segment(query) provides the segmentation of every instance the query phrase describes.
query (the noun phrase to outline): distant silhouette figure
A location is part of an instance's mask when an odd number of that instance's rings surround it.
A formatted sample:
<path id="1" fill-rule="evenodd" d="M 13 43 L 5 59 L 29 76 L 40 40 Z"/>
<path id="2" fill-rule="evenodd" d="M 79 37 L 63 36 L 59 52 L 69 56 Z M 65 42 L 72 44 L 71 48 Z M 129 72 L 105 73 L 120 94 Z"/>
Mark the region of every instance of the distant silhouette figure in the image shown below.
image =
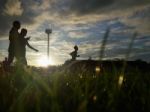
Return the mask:
<path id="1" fill-rule="evenodd" d="M 9 41 L 8 56 L 8 65 L 9 65 L 13 62 L 15 55 L 16 57 L 16 53 L 18 46 L 18 42 L 19 34 L 18 30 L 20 29 L 21 25 L 19 21 L 15 21 L 14 20 L 13 25 L 9 33 Z"/>
<path id="2" fill-rule="evenodd" d="M 80 57 L 80 55 L 76 55 L 79 53 L 77 53 L 78 49 L 78 46 L 75 45 L 74 47 L 74 51 L 69 54 L 72 56 L 71 62 L 72 61 L 76 60 L 77 57 Z"/>
<path id="3" fill-rule="evenodd" d="M 25 37 L 27 34 L 27 29 L 23 29 L 25 28 L 21 29 L 21 32 L 19 36 L 19 48 L 17 52 L 18 52 L 17 55 L 17 59 L 21 64 L 26 65 L 27 65 L 26 54 L 26 45 L 30 48 L 37 52 L 38 52 L 38 50 L 32 47 L 28 42 L 28 41 L 30 38 L 31 37 L 25 38 Z"/>
<path id="4" fill-rule="evenodd" d="M 8 66 L 8 60 L 6 56 L 3 62 L 2 60 L 2 66 L 5 71 L 7 71 L 9 67 Z"/>
<path id="5" fill-rule="evenodd" d="M 92 58 L 93 57 L 89 56 L 88 60 L 92 60 Z"/>

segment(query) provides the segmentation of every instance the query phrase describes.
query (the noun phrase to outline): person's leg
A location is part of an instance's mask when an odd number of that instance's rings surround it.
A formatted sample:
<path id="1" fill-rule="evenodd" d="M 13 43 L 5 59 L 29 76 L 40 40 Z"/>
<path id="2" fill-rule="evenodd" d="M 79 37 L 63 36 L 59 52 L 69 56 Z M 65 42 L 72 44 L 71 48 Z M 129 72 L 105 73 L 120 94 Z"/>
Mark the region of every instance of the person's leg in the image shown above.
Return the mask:
<path id="1" fill-rule="evenodd" d="M 24 62 L 27 67 L 27 61 L 25 56 L 24 58 Z"/>
<path id="2" fill-rule="evenodd" d="M 18 56 L 16 56 L 16 61 L 18 64 L 22 64 L 22 57 Z"/>
<path id="3" fill-rule="evenodd" d="M 23 65 L 26 65 L 27 67 L 27 61 L 25 57 L 22 57 L 22 61 L 21 59 Z"/>
<path id="4" fill-rule="evenodd" d="M 24 63 L 27 67 L 27 63 L 26 54 L 26 49 L 24 49 L 23 54 L 24 59 Z"/>
<path id="5" fill-rule="evenodd" d="M 13 52 L 9 52 L 8 55 L 8 65 L 9 65 L 13 62 L 14 58 L 14 53 Z"/>

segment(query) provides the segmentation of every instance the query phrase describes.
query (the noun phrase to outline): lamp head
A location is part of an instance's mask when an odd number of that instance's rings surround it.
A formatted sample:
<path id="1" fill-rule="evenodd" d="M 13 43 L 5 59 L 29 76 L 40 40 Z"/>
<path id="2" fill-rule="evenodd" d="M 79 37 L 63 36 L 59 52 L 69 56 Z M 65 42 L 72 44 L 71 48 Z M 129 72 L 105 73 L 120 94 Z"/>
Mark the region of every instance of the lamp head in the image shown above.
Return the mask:
<path id="1" fill-rule="evenodd" d="M 46 28 L 45 33 L 49 34 L 52 33 L 52 29 L 47 29 Z"/>

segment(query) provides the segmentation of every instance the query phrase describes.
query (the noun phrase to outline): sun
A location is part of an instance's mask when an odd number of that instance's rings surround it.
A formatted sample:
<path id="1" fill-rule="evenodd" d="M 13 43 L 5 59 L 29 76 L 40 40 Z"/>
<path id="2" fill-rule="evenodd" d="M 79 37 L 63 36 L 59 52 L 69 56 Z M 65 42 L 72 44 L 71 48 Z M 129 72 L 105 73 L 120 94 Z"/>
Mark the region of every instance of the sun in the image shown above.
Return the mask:
<path id="1" fill-rule="evenodd" d="M 49 58 L 49 59 L 45 56 L 41 56 L 43 57 L 40 57 L 37 61 L 38 66 L 46 67 L 50 65 L 54 65 L 55 64 L 53 60 L 51 59 L 53 58 Z"/>

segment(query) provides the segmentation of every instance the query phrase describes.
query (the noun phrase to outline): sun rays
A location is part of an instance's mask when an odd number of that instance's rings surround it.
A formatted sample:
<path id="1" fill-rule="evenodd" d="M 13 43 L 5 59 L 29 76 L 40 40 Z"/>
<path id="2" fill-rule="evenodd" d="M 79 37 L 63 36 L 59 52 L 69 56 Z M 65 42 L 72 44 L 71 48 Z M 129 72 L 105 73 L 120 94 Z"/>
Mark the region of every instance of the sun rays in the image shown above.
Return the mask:
<path id="1" fill-rule="evenodd" d="M 37 65 L 42 67 L 46 67 L 50 65 L 54 65 L 55 64 L 54 60 L 50 57 L 49 59 L 45 56 L 41 56 L 43 57 L 39 57 L 37 60 Z"/>

